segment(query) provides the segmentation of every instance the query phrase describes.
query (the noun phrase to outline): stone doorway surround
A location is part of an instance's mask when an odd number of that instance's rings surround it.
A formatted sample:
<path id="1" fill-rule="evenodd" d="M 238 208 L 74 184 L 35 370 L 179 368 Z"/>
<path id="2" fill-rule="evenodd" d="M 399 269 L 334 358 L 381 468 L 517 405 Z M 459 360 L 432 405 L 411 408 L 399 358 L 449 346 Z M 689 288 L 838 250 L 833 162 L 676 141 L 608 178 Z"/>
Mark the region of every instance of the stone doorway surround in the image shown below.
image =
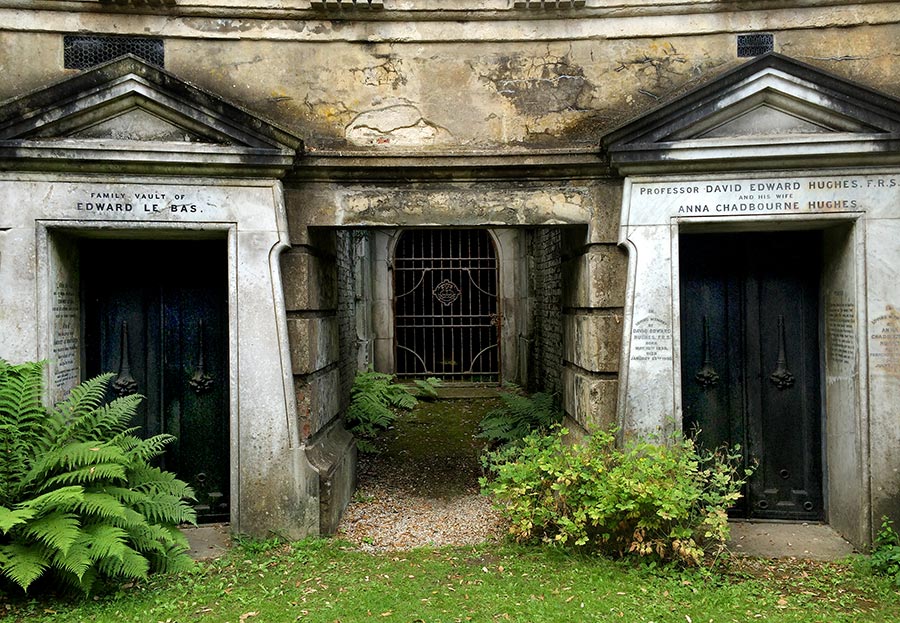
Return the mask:
<path id="1" fill-rule="evenodd" d="M 896 284 L 900 223 L 900 101 L 776 54 L 756 59 L 604 136 L 603 146 L 613 168 L 626 177 L 620 224 L 620 242 L 629 255 L 618 416 L 624 435 L 664 434 L 681 428 L 681 387 L 694 372 L 680 370 L 679 233 L 815 229 L 824 232 L 820 316 L 824 325 L 823 438 L 826 522 L 859 548 L 868 546 L 882 514 L 900 519 L 900 479 L 896 467 L 896 448 L 900 442 L 900 294 Z"/>
<path id="2" fill-rule="evenodd" d="M 0 105 L 0 208 L 0 356 L 13 361 L 48 359 L 48 399 L 54 400 L 82 379 L 81 317 L 78 243 L 89 244 L 92 238 L 195 239 L 218 238 L 227 240 L 228 309 L 228 357 L 231 476 L 231 531 L 261 536 L 272 533 L 297 538 L 319 531 L 319 474 L 309 461 L 298 431 L 281 275 L 278 255 L 290 245 L 280 179 L 293 165 L 303 143 L 297 137 L 131 56 L 84 72 L 47 88 Z M 165 257 L 151 257 L 161 270 L 186 270 L 190 267 L 167 265 Z"/>

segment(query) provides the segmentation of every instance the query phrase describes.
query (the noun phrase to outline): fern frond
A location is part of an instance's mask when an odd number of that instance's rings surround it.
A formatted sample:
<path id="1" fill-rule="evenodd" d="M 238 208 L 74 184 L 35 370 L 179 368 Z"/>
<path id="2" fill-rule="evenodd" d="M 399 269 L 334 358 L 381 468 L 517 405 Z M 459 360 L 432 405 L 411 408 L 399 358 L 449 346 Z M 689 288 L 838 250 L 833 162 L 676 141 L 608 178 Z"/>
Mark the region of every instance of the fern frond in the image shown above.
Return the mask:
<path id="1" fill-rule="evenodd" d="M 191 570 L 196 565 L 188 554 L 188 548 L 173 544 L 168 546 L 164 550 L 163 555 L 155 554 L 148 554 L 147 557 L 151 564 L 151 568 L 155 571 L 166 573 L 183 573 Z"/>
<path id="2" fill-rule="evenodd" d="M 121 560 L 127 546 L 128 533 L 124 529 L 106 524 L 97 524 L 84 527 L 83 531 L 85 539 L 84 544 L 89 557 L 93 562 L 103 558 L 112 557 Z"/>
<path id="3" fill-rule="evenodd" d="M 8 578 L 25 590 L 38 578 L 42 575 L 49 566 L 50 562 L 38 546 L 13 543 L 6 545 L 0 545 L 0 573 Z"/>
<path id="4" fill-rule="evenodd" d="M 71 546 L 80 536 L 80 522 L 78 516 L 71 513 L 61 512 L 54 512 L 31 520 L 22 531 L 24 535 L 42 543 L 52 552 L 58 551 L 65 555 Z"/>
<path id="5" fill-rule="evenodd" d="M 142 463 L 146 463 L 165 452 L 166 446 L 176 440 L 174 436 L 166 434 L 161 434 L 141 440 L 135 438 L 137 444 L 131 444 L 128 439 L 130 447 L 126 450 L 126 455 L 130 461 L 138 461 Z"/>
<path id="6" fill-rule="evenodd" d="M 84 499 L 84 489 L 80 486 L 69 486 L 58 489 L 47 491 L 47 492 L 22 502 L 18 506 L 20 509 L 32 511 L 36 517 L 41 515 L 50 509 L 67 512 L 74 510 Z"/>
<path id="7" fill-rule="evenodd" d="M 143 398 L 139 393 L 117 398 L 109 403 L 100 406 L 77 417 L 70 423 L 70 441 L 87 441 L 93 439 L 108 439 L 131 427 L 132 422 Z"/>
<path id="8" fill-rule="evenodd" d="M 149 522 L 165 524 L 176 524 L 188 522 L 195 520 L 192 507 L 186 504 L 178 496 L 164 495 L 154 495 L 148 497 L 143 501 L 135 505 L 135 509 L 139 511 Z"/>
<path id="9" fill-rule="evenodd" d="M 6 534 L 15 526 L 25 523 L 35 515 L 34 511 L 27 509 L 20 509 L 12 510 L 0 505 L 0 533 Z"/>
<path id="10" fill-rule="evenodd" d="M 53 475 L 65 470 L 75 470 L 88 466 L 94 466 L 106 463 L 124 463 L 124 452 L 119 448 L 99 441 L 88 441 L 68 444 L 62 447 L 54 449 L 46 453 L 36 461 L 31 470 L 23 480 L 30 486 L 35 486 L 37 491 L 46 490 L 46 482 Z"/>
<path id="11" fill-rule="evenodd" d="M 102 492 L 90 491 L 85 491 L 82 502 L 77 506 L 77 510 L 84 515 L 105 520 L 109 520 L 117 518 L 124 518 L 126 514 L 126 508 L 121 502 L 111 495 Z"/>
<path id="12" fill-rule="evenodd" d="M 108 557 L 97 561 L 97 568 L 105 575 L 116 578 L 145 579 L 150 569 L 150 564 L 146 557 L 127 546 L 123 551 L 121 559 L 117 558 Z"/>
<path id="13" fill-rule="evenodd" d="M 163 471 L 158 468 L 145 465 L 134 465 L 129 468 L 128 476 L 131 489 L 151 495 L 162 494 L 188 499 L 195 499 L 195 492 L 189 485 L 170 472 Z"/>
<path id="14" fill-rule="evenodd" d="M 0 505 L 10 506 L 15 503 L 17 493 L 21 486 L 21 479 L 29 472 L 37 449 L 41 448 L 45 438 L 46 412 L 41 401 L 43 386 L 42 363 L 29 363 L 12 366 L 4 362 L 3 374 L 0 378 Z"/>
<path id="15" fill-rule="evenodd" d="M 83 382 L 71 390 L 66 398 L 57 404 L 50 414 L 54 435 L 50 441 L 57 447 L 73 441 L 82 441 L 76 434 L 84 429 L 77 427 L 78 420 L 84 418 L 92 421 L 94 413 L 102 403 L 105 397 L 108 384 L 113 377 L 114 373 L 105 373 Z"/>
<path id="16" fill-rule="evenodd" d="M 49 478 L 41 488 L 44 489 L 54 488 L 61 485 L 63 486 L 77 484 L 87 486 L 97 482 L 108 481 L 126 481 L 126 467 L 117 463 L 98 463 L 100 464 L 90 465 Z"/>
<path id="17" fill-rule="evenodd" d="M 67 552 L 56 551 L 52 557 L 52 561 L 54 570 L 61 571 L 71 576 L 71 578 L 63 578 L 75 586 L 81 588 L 82 579 L 93 563 L 87 541 L 88 538 L 83 531 L 78 540 L 71 545 Z"/>

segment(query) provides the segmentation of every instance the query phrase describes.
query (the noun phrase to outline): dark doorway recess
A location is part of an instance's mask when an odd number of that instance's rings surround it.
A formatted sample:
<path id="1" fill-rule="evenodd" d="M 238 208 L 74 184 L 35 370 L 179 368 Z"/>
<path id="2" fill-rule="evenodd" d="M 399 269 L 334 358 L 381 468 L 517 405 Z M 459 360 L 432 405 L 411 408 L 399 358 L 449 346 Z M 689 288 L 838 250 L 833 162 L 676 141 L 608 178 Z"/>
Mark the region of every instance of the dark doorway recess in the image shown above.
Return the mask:
<path id="1" fill-rule="evenodd" d="M 814 520 L 823 518 L 821 433 L 819 288 L 822 251 L 821 232 L 797 232 L 681 235 L 680 244 L 682 388 L 685 431 L 699 430 L 700 443 L 710 448 L 725 444 L 741 444 L 747 461 L 758 465 L 735 515 L 752 518 Z"/>
<path id="2" fill-rule="evenodd" d="M 475 229 L 441 230 L 422 229 L 402 232 L 397 244 L 393 266 L 396 358 L 396 373 L 403 378 L 422 378 L 433 376 L 452 381 L 497 383 L 500 379 L 500 351 L 499 340 L 501 319 L 498 303 L 498 262 L 493 242 L 488 231 Z"/>
<path id="3" fill-rule="evenodd" d="M 90 377 L 105 371 L 115 373 L 109 397 L 134 393 L 145 395 L 135 423 L 145 436 L 166 433 L 176 436 L 163 458 L 162 466 L 189 483 L 196 490 L 199 521 L 227 521 L 229 517 L 229 391 L 226 247 L 225 240 L 180 241 L 83 240 L 81 256 L 84 320 L 85 368 Z"/>

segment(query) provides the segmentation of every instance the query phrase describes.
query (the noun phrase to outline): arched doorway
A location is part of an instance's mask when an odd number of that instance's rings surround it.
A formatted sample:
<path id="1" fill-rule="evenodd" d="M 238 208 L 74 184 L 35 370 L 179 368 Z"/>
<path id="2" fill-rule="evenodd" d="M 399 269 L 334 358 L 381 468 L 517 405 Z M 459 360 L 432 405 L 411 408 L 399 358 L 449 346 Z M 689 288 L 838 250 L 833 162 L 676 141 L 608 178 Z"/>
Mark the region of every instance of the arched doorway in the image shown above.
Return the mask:
<path id="1" fill-rule="evenodd" d="M 499 383 L 501 377 L 499 340 L 501 320 L 498 298 L 498 265 L 496 249 L 488 231 L 479 229 L 422 229 L 403 231 L 397 243 L 393 264 L 394 280 L 395 359 L 397 375 L 402 378 L 422 378 L 434 376 L 449 381 Z"/>

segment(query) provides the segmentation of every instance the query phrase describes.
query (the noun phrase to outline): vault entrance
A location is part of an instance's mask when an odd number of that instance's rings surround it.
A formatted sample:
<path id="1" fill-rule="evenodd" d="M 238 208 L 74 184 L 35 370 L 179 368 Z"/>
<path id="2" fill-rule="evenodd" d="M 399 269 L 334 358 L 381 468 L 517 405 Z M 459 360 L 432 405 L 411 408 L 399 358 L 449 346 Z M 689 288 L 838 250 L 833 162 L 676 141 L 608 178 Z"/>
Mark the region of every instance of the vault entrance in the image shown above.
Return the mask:
<path id="1" fill-rule="evenodd" d="M 498 263 L 496 249 L 488 231 L 477 229 L 407 230 L 400 235 L 395 250 L 393 267 L 394 277 L 395 362 L 397 377 L 409 379 L 435 377 L 448 381 L 499 383 L 501 374 L 500 363 L 501 317 L 498 298 Z"/>
<path id="2" fill-rule="evenodd" d="M 116 375 L 110 387 L 110 398 L 137 393 L 144 395 L 133 423 L 144 437 L 165 433 L 175 436 L 162 458 L 162 466 L 190 484 L 196 492 L 198 521 L 228 521 L 230 514 L 229 394 L 226 247 L 225 240 L 160 241 L 84 239 L 81 254 L 84 330 L 85 368 L 89 377 L 108 371 Z"/>
<path id="3" fill-rule="evenodd" d="M 680 235 L 682 396 L 684 425 L 688 432 L 698 428 L 700 441 L 712 449 L 723 444 L 739 444 L 748 463 L 757 466 L 742 500 L 733 513 L 744 518 L 814 520 L 823 518 L 821 434 L 819 289 L 823 240 L 820 231 Z"/>

